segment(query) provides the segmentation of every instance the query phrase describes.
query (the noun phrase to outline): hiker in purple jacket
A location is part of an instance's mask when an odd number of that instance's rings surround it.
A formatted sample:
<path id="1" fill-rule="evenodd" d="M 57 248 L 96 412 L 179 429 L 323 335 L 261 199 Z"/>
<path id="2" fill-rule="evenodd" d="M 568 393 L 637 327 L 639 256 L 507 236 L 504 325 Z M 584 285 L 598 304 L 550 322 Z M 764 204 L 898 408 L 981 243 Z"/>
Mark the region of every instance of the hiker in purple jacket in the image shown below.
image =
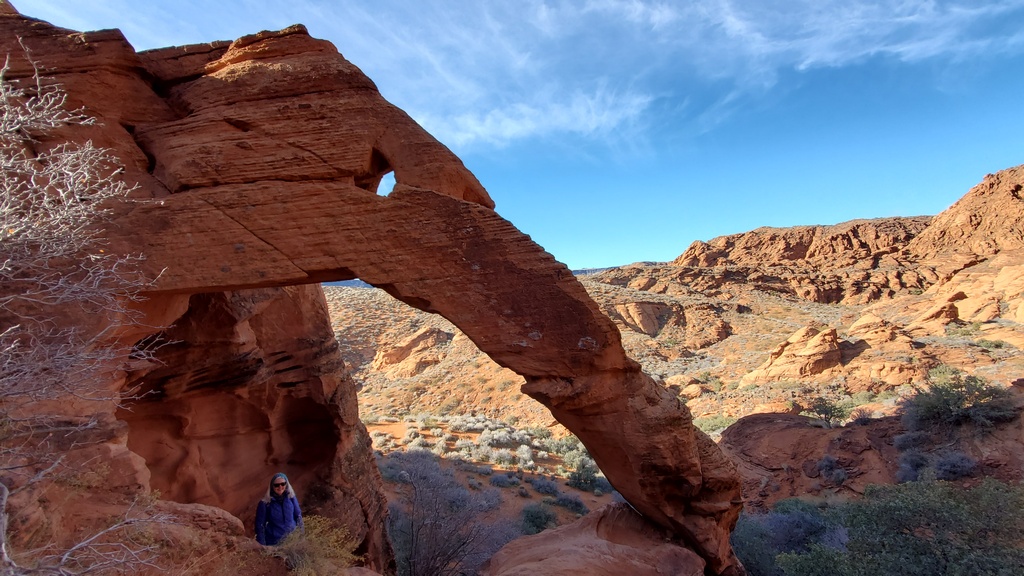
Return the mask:
<path id="1" fill-rule="evenodd" d="M 257 506 L 255 531 L 256 539 L 260 544 L 269 546 L 277 544 L 298 527 L 301 531 L 303 525 L 301 511 L 294 491 L 285 474 L 277 472 L 272 478 L 266 495 L 260 500 Z"/>

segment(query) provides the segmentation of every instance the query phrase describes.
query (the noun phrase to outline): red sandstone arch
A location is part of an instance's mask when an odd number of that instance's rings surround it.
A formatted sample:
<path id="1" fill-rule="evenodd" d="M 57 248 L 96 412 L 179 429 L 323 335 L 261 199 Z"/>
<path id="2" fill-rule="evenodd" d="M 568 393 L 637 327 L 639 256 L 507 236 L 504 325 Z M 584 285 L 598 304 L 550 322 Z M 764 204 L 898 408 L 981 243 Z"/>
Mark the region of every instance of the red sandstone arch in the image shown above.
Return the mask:
<path id="1" fill-rule="evenodd" d="M 112 248 L 146 255 L 146 265 L 157 280 L 152 293 L 155 316 L 180 317 L 191 294 L 223 294 L 212 298 L 229 299 L 237 291 L 359 278 L 416 307 L 446 316 L 496 361 L 527 378 L 523 391 L 542 403 L 583 441 L 617 490 L 645 516 L 675 531 L 719 573 L 741 572 L 727 541 L 740 509 L 739 483 L 734 468 L 707 437 L 693 428 L 689 413 L 675 396 L 652 381 L 623 351 L 617 329 L 598 309 L 568 269 L 495 213 L 486 191 L 454 155 L 378 94 L 374 85 L 327 42 L 311 39 L 300 26 L 223 43 L 135 54 L 116 31 L 77 36 L 18 16 L 2 16 L 5 42 L 18 34 L 66 87 L 73 100 L 103 120 L 105 126 L 65 137 L 89 136 L 113 148 L 124 161 L 127 176 L 140 182 L 139 198 L 155 199 L 121 207 L 108 229 Z M 357 421 L 346 424 L 353 435 L 334 459 L 354 457 L 365 432 Z M 398 185 L 387 198 L 373 192 L 383 173 L 393 168 Z M 322 383 L 323 395 L 333 394 L 337 383 L 309 374 Z M 273 387 L 264 404 L 291 396 Z M 184 390 L 202 379 L 180 378 Z M 229 314 L 241 318 L 246 304 Z M 256 418 L 239 409 L 241 421 Z"/>

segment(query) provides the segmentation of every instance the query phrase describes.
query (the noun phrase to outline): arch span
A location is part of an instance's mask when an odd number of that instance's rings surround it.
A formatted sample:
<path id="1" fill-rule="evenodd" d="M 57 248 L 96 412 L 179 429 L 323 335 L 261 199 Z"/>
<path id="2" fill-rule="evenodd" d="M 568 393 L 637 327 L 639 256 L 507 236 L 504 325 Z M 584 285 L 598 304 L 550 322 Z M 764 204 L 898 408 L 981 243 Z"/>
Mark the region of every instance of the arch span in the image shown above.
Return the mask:
<path id="1" fill-rule="evenodd" d="M 61 135 L 68 139 L 90 138 L 112 149 L 123 161 L 126 177 L 139 182 L 138 203 L 117 207 L 107 230 L 112 249 L 143 254 L 154 279 L 154 306 L 196 294 L 225 294 L 359 277 L 415 307 L 446 316 L 492 358 L 527 378 L 523 391 L 539 401 L 584 442 L 611 482 L 638 511 L 674 531 L 701 555 L 714 573 L 742 573 L 727 540 L 741 508 L 739 483 L 734 469 L 709 438 L 694 429 L 688 410 L 625 355 L 617 328 L 601 313 L 568 269 L 493 211 L 493 201 L 456 156 L 378 94 L 375 85 L 329 43 L 311 38 L 301 26 L 245 37 L 234 42 L 174 48 L 136 54 L 116 30 L 79 35 L 13 15 L 3 24 L 26 44 L 68 90 L 72 106 L 83 105 L 104 124 Z M 335 461 L 353 457 L 362 446 L 357 421 Z M 393 169 L 397 183 L 389 197 L 372 191 L 385 171 Z M 252 423 L 262 418 L 239 408 L 238 420 Z M 176 429 L 182 422 L 169 420 L 164 428 Z M 10 74 L 31 75 L 28 68 Z"/>

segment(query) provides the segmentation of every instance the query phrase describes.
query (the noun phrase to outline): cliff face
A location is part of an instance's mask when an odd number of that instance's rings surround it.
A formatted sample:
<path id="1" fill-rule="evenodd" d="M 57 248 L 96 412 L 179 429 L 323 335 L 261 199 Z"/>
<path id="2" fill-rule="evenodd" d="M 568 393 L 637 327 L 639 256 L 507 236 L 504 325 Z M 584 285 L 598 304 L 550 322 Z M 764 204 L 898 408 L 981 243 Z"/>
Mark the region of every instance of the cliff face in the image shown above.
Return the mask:
<path id="1" fill-rule="evenodd" d="M 485 190 L 452 153 L 379 95 L 371 81 L 326 42 L 310 38 L 300 26 L 232 41 L 136 54 L 117 32 L 75 33 L 15 15 L 0 15 L 3 49 L 18 54 L 20 37 L 36 60 L 67 90 L 71 107 L 82 106 L 102 124 L 63 130 L 41 145 L 89 139 L 114 151 L 129 182 L 138 182 L 134 202 L 117 206 L 104 229 L 111 251 L 144 254 L 143 270 L 153 279 L 142 327 L 129 336 L 141 345 L 156 342 L 154 363 L 132 366 L 110 378 L 111 390 L 131 391 L 124 410 L 102 414 L 127 459 L 119 475 L 131 477 L 137 491 L 159 490 L 164 497 L 187 504 L 216 506 L 246 519 L 272 471 L 286 470 L 315 510 L 344 519 L 373 567 L 383 570 L 391 560 L 383 529 L 384 503 L 365 428 L 358 422 L 354 388 L 331 336 L 322 291 L 306 284 L 357 277 L 422 310 L 445 316 L 496 362 L 525 378 L 523 389 L 582 439 L 613 484 L 639 511 L 693 548 L 715 573 L 741 573 L 727 540 L 740 508 L 737 472 L 708 437 L 693 429 L 687 408 L 627 358 L 617 330 L 566 268 L 495 213 Z M 390 170 L 398 183 L 389 196 L 376 195 L 377 183 Z M 8 76 L 30 77 L 32 66 L 18 60 Z"/>

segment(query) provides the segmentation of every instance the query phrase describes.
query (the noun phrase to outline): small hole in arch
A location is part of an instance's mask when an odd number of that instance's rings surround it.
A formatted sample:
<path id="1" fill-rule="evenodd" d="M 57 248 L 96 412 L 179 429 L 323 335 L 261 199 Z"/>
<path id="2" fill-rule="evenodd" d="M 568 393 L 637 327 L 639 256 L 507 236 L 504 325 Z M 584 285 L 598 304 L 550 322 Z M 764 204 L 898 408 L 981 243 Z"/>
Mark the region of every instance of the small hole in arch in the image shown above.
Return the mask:
<path id="1" fill-rule="evenodd" d="M 389 171 L 383 175 L 377 187 L 377 191 L 378 195 L 387 196 L 393 191 L 396 181 L 393 171 Z"/>

